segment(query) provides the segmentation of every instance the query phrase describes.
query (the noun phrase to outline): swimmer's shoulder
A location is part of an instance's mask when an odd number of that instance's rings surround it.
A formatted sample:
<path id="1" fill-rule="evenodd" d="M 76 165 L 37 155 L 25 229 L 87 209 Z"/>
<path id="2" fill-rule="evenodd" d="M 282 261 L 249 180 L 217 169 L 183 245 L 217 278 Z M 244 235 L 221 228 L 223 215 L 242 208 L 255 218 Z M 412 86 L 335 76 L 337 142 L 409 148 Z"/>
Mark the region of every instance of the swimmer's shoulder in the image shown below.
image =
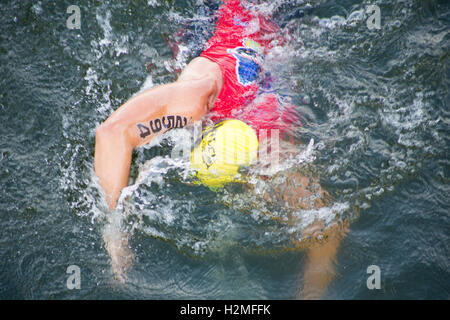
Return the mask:
<path id="1" fill-rule="evenodd" d="M 189 81 L 201 79 L 208 77 L 215 79 L 221 79 L 222 75 L 220 68 L 218 64 L 204 57 L 195 57 L 185 68 L 176 81 Z"/>

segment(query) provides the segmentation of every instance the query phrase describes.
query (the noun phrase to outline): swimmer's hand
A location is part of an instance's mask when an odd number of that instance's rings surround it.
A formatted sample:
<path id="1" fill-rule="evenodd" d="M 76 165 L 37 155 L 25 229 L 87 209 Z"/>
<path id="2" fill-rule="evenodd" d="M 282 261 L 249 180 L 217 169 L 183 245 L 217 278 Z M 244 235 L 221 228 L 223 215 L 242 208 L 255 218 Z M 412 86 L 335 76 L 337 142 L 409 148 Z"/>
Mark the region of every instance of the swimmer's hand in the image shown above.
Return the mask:
<path id="1" fill-rule="evenodd" d="M 132 265 L 134 260 L 134 254 L 131 250 L 128 243 L 128 238 L 126 234 L 117 230 L 114 232 L 108 227 L 103 234 L 104 244 L 105 242 L 105 247 L 111 259 L 111 267 L 114 274 L 114 278 L 123 284 L 126 280 L 126 274 L 128 270 Z"/>

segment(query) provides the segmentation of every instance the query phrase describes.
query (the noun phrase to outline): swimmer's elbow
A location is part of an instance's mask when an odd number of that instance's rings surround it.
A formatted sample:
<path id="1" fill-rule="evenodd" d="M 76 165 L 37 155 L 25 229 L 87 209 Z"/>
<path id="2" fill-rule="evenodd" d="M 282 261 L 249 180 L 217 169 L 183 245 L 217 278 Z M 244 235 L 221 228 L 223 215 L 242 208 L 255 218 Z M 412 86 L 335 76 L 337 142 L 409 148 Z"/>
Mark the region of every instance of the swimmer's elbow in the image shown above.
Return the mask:
<path id="1" fill-rule="evenodd" d="M 119 143 L 120 142 L 128 144 L 129 141 L 127 133 L 127 128 L 119 122 L 115 121 L 106 121 L 100 125 L 96 128 L 95 135 L 95 140 L 96 144 L 103 144 L 109 142 Z"/>
<path id="2" fill-rule="evenodd" d="M 205 80 L 205 92 L 207 92 L 207 101 L 205 106 L 207 111 L 211 110 L 213 107 L 217 98 L 219 95 L 221 89 L 221 85 L 218 80 L 217 77 L 211 76 L 206 76 L 204 82 Z"/>

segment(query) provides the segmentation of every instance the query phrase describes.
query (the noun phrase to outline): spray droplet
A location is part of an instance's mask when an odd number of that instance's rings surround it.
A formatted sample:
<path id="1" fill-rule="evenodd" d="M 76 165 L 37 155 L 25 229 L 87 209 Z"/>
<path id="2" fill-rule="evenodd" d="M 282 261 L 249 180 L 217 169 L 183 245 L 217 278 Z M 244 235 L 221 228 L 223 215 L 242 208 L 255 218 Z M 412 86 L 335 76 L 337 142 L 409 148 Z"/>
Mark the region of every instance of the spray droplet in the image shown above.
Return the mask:
<path id="1" fill-rule="evenodd" d="M 302 97 L 302 103 L 306 105 L 310 104 L 310 97 L 307 95 L 306 95 Z"/>

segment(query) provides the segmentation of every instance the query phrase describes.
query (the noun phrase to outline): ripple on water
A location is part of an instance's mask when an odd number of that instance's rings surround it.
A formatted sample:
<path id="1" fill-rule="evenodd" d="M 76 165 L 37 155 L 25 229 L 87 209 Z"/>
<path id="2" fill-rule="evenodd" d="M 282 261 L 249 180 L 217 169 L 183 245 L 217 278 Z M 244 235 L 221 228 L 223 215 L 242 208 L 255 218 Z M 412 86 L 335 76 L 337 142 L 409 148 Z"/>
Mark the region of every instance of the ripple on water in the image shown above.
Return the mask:
<path id="1" fill-rule="evenodd" d="M 170 246 L 159 248 L 160 243 L 140 249 L 139 258 L 153 268 L 137 267 L 133 285 L 150 296 L 194 297 L 224 297 L 233 284 L 247 283 L 234 294 L 244 297 L 265 297 L 264 288 L 251 277 L 251 272 L 240 254 L 232 255 L 233 248 L 241 247 L 265 253 L 295 247 L 292 238 L 301 238 L 304 230 L 318 219 L 330 226 L 346 217 L 357 218 L 359 209 L 367 211 L 382 198 L 398 191 L 399 185 L 405 184 L 403 197 L 431 201 L 430 206 L 448 207 L 444 197 L 446 179 L 445 162 L 435 169 L 436 177 L 408 182 L 411 177 L 422 174 L 427 157 L 438 157 L 446 151 L 446 111 L 439 109 L 446 93 L 439 81 L 438 69 L 445 70 L 447 59 L 444 52 L 448 44 L 448 32 L 436 23 L 435 30 L 413 25 L 416 2 L 402 2 L 404 6 L 382 2 L 384 10 L 392 9 L 391 15 L 383 16 L 384 29 L 379 32 L 366 30 L 364 5 L 355 4 L 348 8 L 322 2 L 317 3 L 318 9 L 288 23 L 283 29 L 291 42 L 284 48 L 276 47 L 268 56 L 266 67 L 272 70 L 276 77 L 286 82 L 282 89 L 309 121 L 297 132 L 296 141 L 306 141 L 306 146 L 298 143 L 299 157 L 282 163 L 265 181 L 259 177 L 263 172 L 255 169 L 249 176 L 252 192 L 245 192 L 236 185 L 216 193 L 204 187 L 192 184 L 192 173 L 186 160 L 162 156 L 148 157 L 148 151 L 158 149 L 167 154 L 173 148 L 181 145 L 187 131 L 179 130 L 167 135 L 172 141 L 169 146 L 156 140 L 148 148 L 137 151 L 133 167 L 137 177 L 123 193 L 119 208 L 128 215 L 122 219 L 123 225 L 140 245 L 149 241 L 162 240 Z M 160 28 L 169 27 L 170 33 L 179 26 L 204 22 L 206 32 L 214 25 L 214 19 L 206 20 L 189 8 L 186 12 L 154 0 L 147 2 L 153 10 L 160 10 L 154 29 L 161 33 L 146 38 L 146 29 L 138 35 L 132 35 L 115 23 L 116 12 L 99 7 L 95 12 L 95 23 L 87 59 L 79 64 L 84 74 L 75 104 L 64 109 L 62 124 L 65 149 L 61 156 L 61 173 L 60 190 L 66 195 L 72 211 L 78 216 L 87 218 L 97 228 L 104 223 L 107 210 L 91 164 L 95 126 L 106 118 L 117 106 L 134 93 L 171 80 L 171 74 L 185 65 L 194 47 L 205 43 L 194 36 L 185 38 L 182 55 L 173 60 Z M 319 209 L 292 208 L 279 197 L 278 201 L 265 200 L 262 194 L 271 192 L 296 170 L 306 170 L 315 175 L 333 199 L 330 203 Z M 380 237 L 380 243 L 386 240 L 386 233 L 374 231 L 367 225 L 368 232 L 355 235 L 362 241 L 360 248 L 356 242 L 352 261 L 365 262 L 369 251 L 363 238 Z M 441 244 L 439 248 L 414 257 L 428 267 L 435 261 L 443 271 L 447 265 L 442 259 L 446 246 Z M 151 75 L 128 73 L 130 66 L 153 64 Z M 398 224 L 398 212 L 381 220 L 389 232 Z M 267 11 L 283 6 L 284 0 L 254 6 Z M 432 246 L 418 230 L 407 247 L 423 242 Z M 21 266 L 36 271 L 45 261 L 37 259 L 35 267 L 24 258 Z M 41 6 L 38 2 L 33 8 L 35 15 L 41 14 Z M 143 60 L 125 61 L 132 56 L 144 56 Z M 115 72 L 129 74 L 123 82 Z M 173 277 L 164 274 L 173 264 Z M 174 247 L 183 257 L 173 258 Z M 288 224 L 293 217 L 300 221 L 295 225 Z M 139 78 L 133 88 L 129 79 Z M 151 252 L 159 257 L 150 263 Z M 298 10 L 288 6 L 287 12 Z M 431 235 L 433 239 L 440 237 L 437 233 Z M 404 212 L 415 212 L 406 207 Z M 399 229 L 405 234 L 411 230 Z"/>

